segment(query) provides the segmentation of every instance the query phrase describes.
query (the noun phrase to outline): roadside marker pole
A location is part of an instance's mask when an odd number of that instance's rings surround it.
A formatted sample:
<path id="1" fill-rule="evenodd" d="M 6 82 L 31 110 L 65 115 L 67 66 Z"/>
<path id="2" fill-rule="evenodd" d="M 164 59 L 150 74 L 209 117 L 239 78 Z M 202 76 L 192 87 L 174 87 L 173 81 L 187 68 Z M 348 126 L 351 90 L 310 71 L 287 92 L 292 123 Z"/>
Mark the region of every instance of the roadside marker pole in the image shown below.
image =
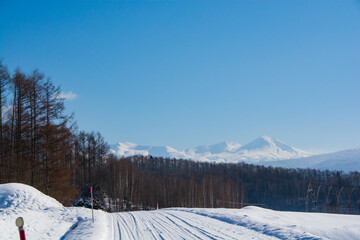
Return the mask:
<path id="1" fill-rule="evenodd" d="M 22 217 L 18 217 L 15 222 L 17 227 L 18 227 L 19 232 L 20 240 L 26 240 L 25 233 L 24 228 L 23 230 L 24 221 Z"/>
<path id="2" fill-rule="evenodd" d="M 92 185 L 90 189 L 91 197 L 91 201 L 92 215 L 92 220 L 94 224 L 94 220 L 93 205 L 93 194 Z"/>

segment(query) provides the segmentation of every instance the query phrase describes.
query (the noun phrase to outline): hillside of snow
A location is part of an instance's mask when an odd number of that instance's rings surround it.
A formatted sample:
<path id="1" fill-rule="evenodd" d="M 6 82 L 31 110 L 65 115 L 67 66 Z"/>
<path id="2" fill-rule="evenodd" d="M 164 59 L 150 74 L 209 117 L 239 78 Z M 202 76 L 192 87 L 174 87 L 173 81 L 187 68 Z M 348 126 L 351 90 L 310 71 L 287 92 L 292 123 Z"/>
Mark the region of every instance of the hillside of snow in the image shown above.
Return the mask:
<path id="1" fill-rule="evenodd" d="M 114 153 L 120 156 L 125 156 L 125 157 L 137 155 L 183 159 L 189 159 L 197 161 L 223 162 L 230 163 L 236 163 L 240 161 L 251 163 L 257 163 L 271 161 L 297 158 L 311 156 L 312 154 L 287 145 L 279 140 L 270 137 L 264 136 L 242 146 L 241 144 L 233 142 L 221 142 L 217 144 L 200 146 L 183 150 L 179 150 L 166 146 L 161 147 L 143 146 L 127 142 L 123 143 L 121 142 L 116 145 L 112 145 L 111 147 Z"/>
<path id="2" fill-rule="evenodd" d="M 24 227 L 27 239 L 62 239 L 88 239 L 92 240 L 103 239 L 107 239 L 108 232 L 106 227 L 107 217 L 106 213 L 101 211 L 95 211 L 96 220 L 96 224 L 92 224 L 91 215 L 91 210 L 83 208 L 69 208 L 63 207 L 61 203 L 30 186 L 18 183 L 11 183 L 7 184 L 0 184 L 0 239 L 13 240 L 19 240 L 19 235 L 18 230 L 15 224 L 16 217 L 22 217 L 24 220 Z M 74 235 L 73 230 L 76 227 L 78 234 Z"/>
<path id="3" fill-rule="evenodd" d="M 174 208 L 151 211 L 126 212 L 118 213 L 107 213 L 100 211 L 95 211 L 95 224 L 91 220 L 91 210 L 82 208 L 65 208 L 59 202 L 31 187 L 23 184 L 11 183 L 9 184 L 0 184 L 0 239 L 18 239 L 18 232 L 15 223 L 15 219 L 20 216 L 24 218 L 24 227 L 27 239 L 64 239 L 89 240 L 142 239 L 336 239 L 360 239 L 360 216 L 356 215 L 286 212 L 282 212 L 250 206 L 242 209 L 204 209 Z"/>
<path id="4" fill-rule="evenodd" d="M 332 153 L 322 154 L 301 158 L 288 160 L 269 162 L 263 164 L 266 165 L 270 165 L 275 167 L 296 168 L 310 168 L 323 170 L 344 171 L 348 172 L 351 171 L 360 171 L 360 148 L 354 148 L 356 149 L 345 150 Z"/>

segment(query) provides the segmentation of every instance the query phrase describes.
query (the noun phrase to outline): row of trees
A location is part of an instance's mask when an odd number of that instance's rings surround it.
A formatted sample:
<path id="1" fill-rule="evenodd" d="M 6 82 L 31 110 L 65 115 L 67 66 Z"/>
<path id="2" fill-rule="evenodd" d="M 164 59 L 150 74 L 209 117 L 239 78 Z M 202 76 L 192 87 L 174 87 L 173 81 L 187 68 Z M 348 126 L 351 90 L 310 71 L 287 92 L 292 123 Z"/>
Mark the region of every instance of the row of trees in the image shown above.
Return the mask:
<path id="1" fill-rule="evenodd" d="M 41 74 L 38 70 L 34 70 L 31 74 L 26 74 L 17 69 L 14 74 L 10 75 L 6 67 L 0 61 L 0 90 L 1 96 L 0 107 L 1 111 L 0 126 L 1 131 L 0 140 L 0 182 L 9 182 L 14 181 L 27 183 L 45 192 L 56 197 L 60 197 L 63 191 L 74 192 L 69 186 L 68 181 L 70 175 L 67 169 L 72 164 L 69 157 L 71 153 L 72 132 L 71 117 L 64 114 L 64 106 L 63 99 L 60 98 L 60 89 L 54 86 L 50 79 Z"/>
<path id="2" fill-rule="evenodd" d="M 88 133 L 81 131 L 75 135 L 73 152 L 74 152 L 73 158 L 75 163 L 70 170 L 72 170 L 72 181 L 79 189 L 83 188 L 87 184 L 93 184 L 97 182 L 97 179 L 94 177 L 98 174 L 99 166 L 102 166 L 107 160 L 109 156 L 109 145 L 105 141 L 102 135 L 98 131 L 97 133 L 93 132 Z"/>
<path id="3" fill-rule="evenodd" d="M 246 201 L 244 194 L 235 181 L 233 181 L 230 177 L 222 175 L 215 176 L 206 169 L 200 172 L 198 168 L 200 165 L 192 161 L 156 158 L 137 156 L 119 159 L 112 155 L 105 164 L 101 165 L 96 176 L 98 182 L 108 196 L 109 202 L 109 207 L 111 211 L 127 210 L 137 208 L 143 208 L 147 209 L 156 207 L 158 203 L 160 207 L 214 207 L 219 206 L 219 199 L 228 202 L 234 203 Z"/>
<path id="4" fill-rule="evenodd" d="M 27 74 L 18 69 L 11 75 L 5 65 L 0 61 L 0 166 L 0 183 L 13 182 L 22 182 L 33 186 L 67 204 L 71 203 L 77 195 L 78 190 L 86 183 L 92 182 L 93 178 L 91 169 L 103 161 L 108 151 L 108 145 L 99 133 L 93 133 L 77 132 L 75 123 L 72 115 L 66 115 L 64 111 L 64 100 L 61 96 L 60 88 L 55 86 L 50 80 L 37 70 Z"/>
<path id="5" fill-rule="evenodd" d="M 309 182 L 327 183 L 336 186 L 360 186 L 360 176 L 358 172 L 348 173 L 321 171 L 309 169 L 288 169 L 268 167 L 244 163 L 232 164 L 219 164 L 141 156 L 118 159 L 112 155 L 107 162 L 99 166 L 96 177 L 97 181 L 108 196 L 108 210 L 115 211 L 142 208 L 148 209 L 156 207 L 158 203 L 160 207 L 234 207 L 239 208 L 248 204 L 261 206 L 279 210 L 289 210 L 304 211 L 306 193 Z"/>

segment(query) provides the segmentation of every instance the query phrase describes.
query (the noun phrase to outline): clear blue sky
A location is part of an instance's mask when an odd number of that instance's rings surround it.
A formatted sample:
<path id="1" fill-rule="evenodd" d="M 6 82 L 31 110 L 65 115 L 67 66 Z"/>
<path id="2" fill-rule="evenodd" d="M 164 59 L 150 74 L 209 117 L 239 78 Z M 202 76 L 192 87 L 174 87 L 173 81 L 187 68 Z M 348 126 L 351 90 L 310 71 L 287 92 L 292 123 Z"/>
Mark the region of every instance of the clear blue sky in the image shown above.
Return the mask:
<path id="1" fill-rule="evenodd" d="M 67 112 L 74 112 L 80 129 L 100 131 L 109 143 L 127 141 L 150 145 L 169 145 L 179 149 L 198 145 L 215 143 L 225 140 L 236 141 L 243 144 L 263 135 L 269 135 L 301 149 L 317 152 L 337 150 L 360 146 L 360 1 L 303 1 L 250 1 L 94 1 L 30 1 L 0 0 L 0 56 L 12 71 L 18 66 L 28 73 L 35 67 L 52 78 L 55 83 L 61 85 L 63 91 L 75 93 L 77 97 L 66 102 Z"/>

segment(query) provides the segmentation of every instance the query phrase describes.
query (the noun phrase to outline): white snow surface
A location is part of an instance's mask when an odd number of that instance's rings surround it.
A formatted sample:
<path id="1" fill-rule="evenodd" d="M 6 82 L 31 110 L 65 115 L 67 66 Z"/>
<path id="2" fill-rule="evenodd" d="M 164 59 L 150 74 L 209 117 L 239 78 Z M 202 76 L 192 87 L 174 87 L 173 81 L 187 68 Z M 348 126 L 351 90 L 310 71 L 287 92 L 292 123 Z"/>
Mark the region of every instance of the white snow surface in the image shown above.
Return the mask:
<path id="1" fill-rule="evenodd" d="M 19 239 L 15 219 L 20 216 L 24 218 L 25 223 L 24 227 L 27 239 L 91 239 L 95 240 L 136 239 L 336 239 L 360 239 L 360 216 L 356 215 L 286 212 L 275 211 L 251 206 L 240 209 L 205 209 L 173 208 L 150 211 L 146 211 L 115 213 L 106 213 L 102 211 L 95 211 L 95 224 L 91 220 L 91 210 L 82 208 L 65 208 L 59 202 L 31 187 L 23 184 L 11 183 L 9 184 L 0 184 L 0 239 Z"/>
<path id="2" fill-rule="evenodd" d="M 234 163 L 242 161 L 250 163 L 259 163 L 271 161 L 297 158 L 311 156 L 311 153 L 291 147 L 276 139 L 267 136 L 263 136 L 243 146 L 239 143 L 226 141 L 211 145 L 205 145 L 183 150 L 179 150 L 166 146 L 162 146 L 156 147 L 139 145 L 128 142 L 120 142 L 116 145 L 111 145 L 112 152 L 118 155 L 127 157 L 130 156 L 139 155 L 180 159 L 189 159 L 197 161 L 219 162 Z"/>

